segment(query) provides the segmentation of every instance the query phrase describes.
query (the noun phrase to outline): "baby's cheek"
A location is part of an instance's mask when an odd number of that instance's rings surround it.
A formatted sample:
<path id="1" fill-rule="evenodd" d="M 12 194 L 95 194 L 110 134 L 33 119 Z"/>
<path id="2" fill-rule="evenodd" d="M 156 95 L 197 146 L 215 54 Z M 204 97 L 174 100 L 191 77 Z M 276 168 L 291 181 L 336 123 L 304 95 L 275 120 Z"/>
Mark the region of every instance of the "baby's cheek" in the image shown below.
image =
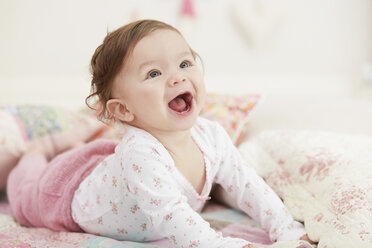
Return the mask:
<path id="1" fill-rule="evenodd" d="M 202 108 L 203 107 L 206 101 L 206 90 L 205 85 L 203 80 L 202 80 L 197 90 L 198 90 L 198 96 L 199 100 L 198 98 L 199 104 Z"/>
<path id="2" fill-rule="evenodd" d="M 155 101 L 159 101 L 160 97 L 162 97 L 159 90 L 154 87 L 150 87 L 148 88 L 143 90 L 141 95 L 141 98 L 145 98 L 139 100 Z"/>
<path id="3" fill-rule="evenodd" d="M 163 92 L 160 92 L 159 90 L 151 88 L 144 90 L 141 95 L 140 97 L 139 95 L 137 100 L 143 103 L 145 102 L 149 105 L 152 105 L 147 107 L 153 107 L 158 106 L 161 104 L 163 104 L 163 98 L 164 100 Z"/>

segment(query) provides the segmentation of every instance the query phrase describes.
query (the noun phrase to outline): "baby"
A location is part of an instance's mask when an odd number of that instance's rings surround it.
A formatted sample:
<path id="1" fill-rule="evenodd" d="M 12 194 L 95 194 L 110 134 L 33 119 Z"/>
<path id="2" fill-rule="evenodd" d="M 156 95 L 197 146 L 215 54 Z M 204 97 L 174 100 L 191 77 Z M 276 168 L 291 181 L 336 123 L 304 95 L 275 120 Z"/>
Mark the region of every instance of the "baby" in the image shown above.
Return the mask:
<path id="1" fill-rule="evenodd" d="M 88 106 L 92 97 L 97 98 L 100 105 L 99 117 L 104 120 L 112 120 L 126 124 L 126 131 L 119 144 L 106 141 L 93 142 L 60 155 L 46 166 L 41 153 L 27 153 L 10 176 L 8 184 L 9 199 L 18 221 L 26 225 L 45 226 L 56 230 L 83 231 L 120 240 L 137 241 L 151 241 L 167 238 L 177 247 L 257 247 L 248 241 L 236 238 L 224 237 L 213 229 L 198 213 L 209 198 L 213 182 L 221 185 L 236 202 L 240 209 L 259 222 L 268 233 L 272 241 L 304 239 L 308 240 L 304 227 L 293 219 L 280 199 L 242 158 L 225 131 L 218 123 L 199 117 L 206 95 L 202 72 L 197 62 L 198 56 L 190 47 L 177 29 L 165 23 L 153 20 L 141 20 L 126 25 L 108 34 L 103 43 L 96 50 L 91 60 L 92 80 L 92 93 L 87 99 Z M 26 203 L 19 200 L 38 191 L 38 198 L 48 202 L 48 217 L 33 215 L 19 205 L 26 204 L 37 207 L 43 204 Z M 22 175 L 27 175 L 27 163 L 32 157 L 43 164 L 38 179 L 22 184 Z M 33 187 L 29 182 L 40 185 Z M 56 191 L 50 192 L 53 187 Z"/>

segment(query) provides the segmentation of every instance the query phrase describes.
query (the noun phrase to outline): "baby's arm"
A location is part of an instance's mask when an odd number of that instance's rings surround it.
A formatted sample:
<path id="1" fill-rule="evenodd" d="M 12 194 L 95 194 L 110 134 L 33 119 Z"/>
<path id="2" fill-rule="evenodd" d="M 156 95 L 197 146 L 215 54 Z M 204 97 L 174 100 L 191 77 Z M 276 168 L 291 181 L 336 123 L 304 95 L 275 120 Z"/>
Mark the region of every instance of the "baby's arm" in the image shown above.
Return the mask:
<path id="1" fill-rule="evenodd" d="M 125 183 L 131 197 L 136 199 L 140 210 L 144 213 L 151 224 L 158 234 L 171 240 L 176 247 L 238 247 L 240 248 L 250 243 L 244 240 L 233 238 L 225 238 L 210 227 L 209 223 L 203 220 L 201 216 L 192 209 L 187 202 L 187 198 L 182 194 L 176 181 L 172 175 L 173 167 L 162 160 L 161 153 L 153 148 L 141 146 L 141 148 L 131 152 L 132 156 L 127 153 L 127 159 L 124 159 Z"/>
<path id="2" fill-rule="evenodd" d="M 242 158 L 239 152 L 232 143 L 226 132 L 219 126 L 217 126 L 217 141 L 218 153 L 220 157 L 220 168 L 216 180 L 236 202 L 240 209 L 241 209 L 254 219 L 259 222 L 262 227 L 268 232 L 272 241 L 287 240 L 296 240 L 303 236 L 306 232 L 302 224 L 298 222 L 294 221 L 284 204 L 271 188 L 266 184 L 262 178 L 258 176 L 254 169 L 247 164 Z"/>

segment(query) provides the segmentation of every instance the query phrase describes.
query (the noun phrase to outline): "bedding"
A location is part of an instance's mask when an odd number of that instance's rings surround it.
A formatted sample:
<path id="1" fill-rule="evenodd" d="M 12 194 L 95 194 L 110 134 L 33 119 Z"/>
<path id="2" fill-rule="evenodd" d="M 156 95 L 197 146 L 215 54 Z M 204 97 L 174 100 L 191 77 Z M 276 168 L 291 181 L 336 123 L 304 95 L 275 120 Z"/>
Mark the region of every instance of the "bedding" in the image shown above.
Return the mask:
<path id="1" fill-rule="evenodd" d="M 312 240 L 319 241 L 318 248 L 348 248 L 352 247 L 365 248 L 372 248 L 372 140 L 369 136 L 357 135 L 346 135 L 348 134 L 305 130 L 273 130 L 262 132 L 250 140 L 242 143 L 239 149 L 243 156 L 255 166 L 257 171 L 283 200 L 295 219 L 304 222 L 307 233 Z"/>
<path id="2" fill-rule="evenodd" d="M 73 143 L 86 141 L 104 126 L 95 120 L 92 116 L 82 111 L 69 111 L 62 108 L 58 108 L 44 105 L 15 105 L 13 106 L 6 106 L 0 107 L 0 190 L 4 189 L 6 182 L 6 176 L 15 165 L 27 146 L 35 142 L 43 144 L 46 149 L 47 156 L 50 158 L 59 153 L 70 148 Z"/>
<path id="3" fill-rule="evenodd" d="M 208 119 L 218 121 L 225 129 L 236 146 L 241 142 L 243 136 L 243 132 L 247 125 L 249 121 L 251 116 L 255 111 L 259 105 L 262 100 L 262 96 L 258 94 L 244 94 L 239 96 L 223 94 L 214 94 L 211 93 L 207 94 L 205 106 L 202 111 L 200 115 Z"/>
<path id="4" fill-rule="evenodd" d="M 239 150 L 242 154 L 284 201 L 295 219 L 304 222 L 307 231 L 311 239 L 319 242 L 318 248 L 330 248 L 357 247 L 363 248 L 372 247 L 372 176 L 372 139 L 366 136 L 305 130 L 273 130 L 262 132 L 239 144 Z M 150 243 L 121 242 L 103 237 L 82 233 L 55 232 L 42 228 L 29 228 L 20 226 L 12 217 L 4 192 L 0 197 L 0 247 L 171 247 L 166 240 Z M 225 235 L 244 238 L 265 244 L 260 247 L 310 247 L 303 241 L 284 242 L 270 245 L 266 233 L 249 217 L 238 211 L 212 201 L 203 211 L 202 216 L 217 230 L 221 231 Z M 3 132 L 3 137 L 17 137 L 15 144 L 31 137 L 27 132 L 20 134 L 14 126 L 9 127 L 7 132 Z M 111 139 L 119 138 L 120 134 L 112 128 L 100 128 L 94 131 L 95 137 L 105 137 Z M 2 126 L 7 120 L 14 125 L 14 119 L 2 112 L 1 120 Z"/>
<path id="5" fill-rule="evenodd" d="M 143 243 L 124 241 L 120 241 L 100 236 L 85 233 L 67 232 L 56 232 L 43 228 L 35 228 L 23 227 L 14 221 L 9 211 L 8 205 L 3 197 L 0 204 L 0 247 L 5 248 L 30 248 L 28 247 L 41 248 L 49 247 L 68 248 L 72 247 L 79 248 L 110 248 L 134 248 L 138 247 L 161 248 L 166 248 L 173 247 L 169 241 L 165 240 L 161 240 L 154 242 Z M 259 226 L 259 224 L 241 212 L 227 207 L 223 205 L 214 202 L 210 202 L 205 207 L 202 214 L 203 218 L 207 220 L 215 230 L 219 230 L 225 236 L 237 237 L 249 239 L 255 242 L 268 244 L 259 247 L 284 248 L 307 248 L 312 247 L 301 241 L 280 242 L 271 246 L 267 235 Z"/>

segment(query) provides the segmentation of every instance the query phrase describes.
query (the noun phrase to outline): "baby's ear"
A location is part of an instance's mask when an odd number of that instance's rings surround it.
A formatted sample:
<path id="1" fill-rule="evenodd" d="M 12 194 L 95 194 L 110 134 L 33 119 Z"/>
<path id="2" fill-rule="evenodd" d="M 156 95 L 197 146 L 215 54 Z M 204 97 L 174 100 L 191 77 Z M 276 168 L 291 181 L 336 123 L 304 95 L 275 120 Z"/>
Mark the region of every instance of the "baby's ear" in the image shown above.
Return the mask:
<path id="1" fill-rule="evenodd" d="M 118 119 L 124 122 L 130 122 L 134 119 L 134 115 L 133 114 L 127 107 L 124 101 L 119 99 L 111 99 L 106 103 L 106 107 L 109 112 L 114 116 L 114 118 Z"/>

